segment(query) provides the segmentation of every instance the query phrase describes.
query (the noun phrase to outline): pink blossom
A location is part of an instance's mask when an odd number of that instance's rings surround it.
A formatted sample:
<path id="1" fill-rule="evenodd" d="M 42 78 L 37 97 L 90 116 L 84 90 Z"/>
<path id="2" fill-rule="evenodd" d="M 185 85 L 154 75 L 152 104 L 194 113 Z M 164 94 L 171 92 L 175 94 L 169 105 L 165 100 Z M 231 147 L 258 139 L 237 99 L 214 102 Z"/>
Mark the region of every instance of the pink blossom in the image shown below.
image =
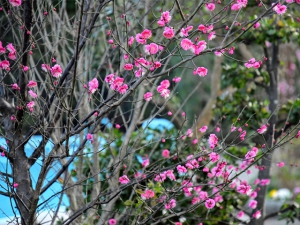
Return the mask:
<path id="1" fill-rule="evenodd" d="M 110 86 L 110 87 L 112 90 L 116 90 L 120 87 L 122 86 L 124 80 L 125 79 L 117 76 L 112 82 Z"/>
<path id="2" fill-rule="evenodd" d="M 9 52 L 14 53 L 16 52 L 16 50 L 14 46 L 13 47 L 13 43 L 12 45 L 11 43 L 7 45 L 6 48 Z"/>
<path id="3" fill-rule="evenodd" d="M 116 129 L 120 129 L 121 126 L 118 124 L 115 125 Z"/>
<path id="4" fill-rule="evenodd" d="M 213 3 L 208 3 L 205 5 L 207 10 L 211 11 L 215 10 L 215 4 Z"/>
<path id="5" fill-rule="evenodd" d="M 193 47 L 193 42 L 189 39 L 188 38 L 184 38 L 181 42 L 181 46 L 183 50 L 184 49 L 186 51 L 190 49 L 191 49 L 192 45 Z"/>
<path id="6" fill-rule="evenodd" d="M 133 44 L 134 42 L 134 38 L 132 35 L 128 40 L 128 45 L 130 48 Z"/>
<path id="7" fill-rule="evenodd" d="M 252 216 L 254 218 L 259 219 L 261 216 L 261 212 L 259 210 L 255 212 Z"/>
<path id="8" fill-rule="evenodd" d="M 9 65 L 10 67 L 10 64 L 8 60 L 2 60 L 4 61 L 0 61 L 0 69 L 6 70 L 9 71 L 10 69 Z"/>
<path id="9" fill-rule="evenodd" d="M 147 101 L 153 100 L 152 99 L 153 94 L 150 92 L 148 92 L 144 94 L 144 99 Z"/>
<path id="10" fill-rule="evenodd" d="M 270 179 L 261 179 L 260 184 L 262 186 L 266 186 L 270 184 Z"/>
<path id="11" fill-rule="evenodd" d="M 0 54 L 4 54 L 6 51 L 6 49 L 2 46 L 2 42 L 0 40 Z"/>
<path id="12" fill-rule="evenodd" d="M 273 9 L 276 13 L 280 15 L 285 13 L 287 9 L 288 8 L 284 5 L 281 5 L 279 2 Z M 274 4 L 273 2 L 272 6 Z"/>
<path id="13" fill-rule="evenodd" d="M 133 69 L 133 65 L 128 63 L 123 66 L 124 70 L 128 70 L 128 71 Z"/>
<path id="14" fill-rule="evenodd" d="M 195 139 L 192 141 L 192 145 L 193 143 L 194 145 L 198 143 L 198 141 L 199 140 Z"/>
<path id="15" fill-rule="evenodd" d="M 164 26 L 169 23 L 172 17 L 170 16 L 170 12 L 168 11 L 166 11 L 162 13 L 159 21 L 157 22 L 159 26 Z"/>
<path id="16" fill-rule="evenodd" d="M 50 69 L 52 76 L 57 78 L 61 76 L 62 74 L 62 70 L 60 66 L 61 65 L 56 64 Z"/>
<path id="17" fill-rule="evenodd" d="M 205 131 L 209 128 L 206 126 L 204 126 L 198 130 L 202 133 L 207 132 Z"/>
<path id="18" fill-rule="evenodd" d="M 237 191 L 242 194 L 246 195 L 250 195 L 252 191 L 251 188 L 251 186 L 246 183 L 243 183 L 238 186 L 237 187 Z"/>
<path id="19" fill-rule="evenodd" d="M 194 69 L 193 74 L 196 75 L 198 74 L 200 77 L 203 77 L 207 75 L 208 71 L 205 67 L 199 67 L 196 69 Z"/>
<path id="20" fill-rule="evenodd" d="M 257 29 L 260 25 L 259 21 L 258 23 L 257 21 L 253 26 L 254 29 Z"/>
<path id="21" fill-rule="evenodd" d="M 28 66 L 24 66 L 23 69 L 24 72 L 26 72 L 30 69 L 29 68 Z"/>
<path id="22" fill-rule="evenodd" d="M 128 179 L 127 175 L 124 175 L 119 178 L 119 182 L 122 184 L 126 184 L 130 182 L 129 177 Z"/>
<path id="23" fill-rule="evenodd" d="M 108 42 L 110 44 L 114 44 L 114 41 L 111 39 L 109 39 Z"/>
<path id="24" fill-rule="evenodd" d="M 175 33 L 174 34 L 174 29 L 171 27 L 165 27 L 163 34 L 163 35 L 165 38 L 170 39 L 174 37 Z"/>
<path id="25" fill-rule="evenodd" d="M 106 82 L 110 84 L 114 81 L 114 74 L 110 74 L 105 77 L 105 82 Z"/>
<path id="26" fill-rule="evenodd" d="M 156 68 L 160 68 L 162 64 L 158 61 L 157 61 L 155 62 L 154 63 L 154 67 Z"/>
<path id="27" fill-rule="evenodd" d="M 187 172 L 187 169 L 183 166 L 179 165 L 176 167 L 179 174 L 182 174 Z"/>
<path id="28" fill-rule="evenodd" d="M 117 90 L 120 94 L 125 94 L 128 88 L 128 85 L 126 84 L 124 84 L 120 86 Z"/>
<path id="29" fill-rule="evenodd" d="M 150 199 L 154 197 L 155 193 L 153 190 L 148 190 L 144 191 L 141 195 L 141 198 L 144 199 Z"/>
<path id="30" fill-rule="evenodd" d="M 93 93 L 92 94 L 98 89 L 99 84 L 97 79 L 95 78 L 94 77 L 91 81 L 90 80 L 88 84 L 89 86 L 89 93 Z"/>
<path id="31" fill-rule="evenodd" d="M 29 95 L 33 98 L 36 98 L 37 96 L 37 94 L 31 90 L 28 91 Z"/>
<path id="32" fill-rule="evenodd" d="M 208 141 L 208 143 L 211 149 L 213 149 L 217 146 L 218 142 L 218 139 L 216 135 L 214 134 L 210 134 Z"/>
<path id="33" fill-rule="evenodd" d="M 219 154 L 218 154 L 214 152 L 213 152 L 209 154 L 209 157 L 212 162 L 217 162 L 220 158 Z"/>
<path id="34" fill-rule="evenodd" d="M 158 45 L 154 43 L 152 43 L 148 45 L 145 45 L 145 53 L 149 55 L 150 54 L 154 55 L 155 54 L 157 53 L 159 49 L 158 50 Z"/>
<path id="35" fill-rule="evenodd" d="M 28 103 L 27 106 L 29 109 L 34 107 L 35 103 L 36 102 L 32 101 Z"/>
<path id="36" fill-rule="evenodd" d="M 206 29 L 207 29 L 205 25 L 201 24 L 198 26 L 198 30 L 205 34 L 206 33 Z"/>
<path id="37" fill-rule="evenodd" d="M 277 164 L 278 167 L 282 167 L 286 164 L 284 162 L 280 162 L 278 163 Z"/>
<path id="38" fill-rule="evenodd" d="M 212 209 L 215 205 L 215 201 L 212 199 L 207 199 L 205 202 L 205 207 L 208 209 Z"/>
<path id="39" fill-rule="evenodd" d="M 152 34 L 151 30 L 145 29 L 141 34 L 141 36 L 143 39 L 147 39 L 151 38 Z"/>
<path id="40" fill-rule="evenodd" d="M 238 218 L 240 218 L 244 216 L 244 212 L 242 211 L 241 211 L 237 214 Z"/>
<path id="41" fill-rule="evenodd" d="M 144 159 L 142 163 L 142 167 L 146 167 L 150 164 L 150 160 L 147 158 L 148 159 Z"/>
<path id="42" fill-rule="evenodd" d="M 193 26 L 189 26 L 186 28 L 182 28 L 179 35 L 182 37 L 186 37 L 190 34 L 187 33 L 193 29 Z"/>
<path id="43" fill-rule="evenodd" d="M 11 85 L 12 87 L 12 89 L 16 90 L 20 90 L 20 88 L 17 83 L 15 83 Z"/>
<path id="44" fill-rule="evenodd" d="M 9 118 L 13 121 L 17 120 L 16 119 L 16 117 L 17 116 L 13 115 Z"/>
<path id="45" fill-rule="evenodd" d="M 300 136 L 300 130 L 299 130 L 295 137 L 296 138 L 298 139 Z"/>
<path id="46" fill-rule="evenodd" d="M 262 134 L 266 132 L 267 130 L 267 126 L 266 125 L 262 125 L 258 130 L 257 128 L 257 132 L 260 134 Z"/>
<path id="47" fill-rule="evenodd" d="M 109 219 L 108 223 L 110 224 L 108 225 L 116 225 L 117 224 L 116 220 L 112 218 L 113 219 Z"/>
<path id="48" fill-rule="evenodd" d="M 195 54 L 195 55 L 199 55 L 202 51 L 206 49 L 207 45 L 207 43 L 203 40 L 201 41 L 200 41 L 196 44 L 192 45 L 191 49 L 190 47 L 191 52 Z"/>
<path id="49" fill-rule="evenodd" d="M 177 83 L 181 81 L 181 78 L 179 77 L 175 77 L 171 80 L 176 83 Z"/>
<path id="50" fill-rule="evenodd" d="M 250 208 L 255 209 L 257 206 L 257 201 L 255 200 L 250 200 L 249 204 L 248 205 Z"/>
<path id="51" fill-rule="evenodd" d="M 147 40 L 141 36 L 143 35 L 139 33 L 138 33 L 135 38 L 136 38 L 136 41 L 141 44 L 146 44 Z"/>
<path id="52" fill-rule="evenodd" d="M 20 185 L 18 183 L 14 182 L 13 185 L 14 188 L 16 188 Z"/>
<path id="53" fill-rule="evenodd" d="M 210 32 L 208 36 L 208 40 L 212 40 L 216 37 L 215 32 L 215 31 L 211 32 Z"/>
<path id="54" fill-rule="evenodd" d="M 167 210 L 172 209 L 176 207 L 176 200 L 175 199 L 171 199 L 168 203 L 165 204 L 165 209 Z"/>
<path id="55" fill-rule="evenodd" d="M 93 135 L 90 133 L 89 132 L 86 136 L 86 139 L 92 142 L 93 142 Z"/>
<path id="56" fill-rule="evenodd" d="M 171 157 L 170 156 L 170 151 L 168 149 L 164 149 L 162 152 L 162 157 L 167 158 Z"/>
<path id="57" fill-rule="evenodd" d="M 16 52 L 11 52 L 8 54 L 8 58 L 12 60 L 15 60 L 17 57 Z"/>
<path id="58" fill-rule="evenodd" d="M 228 52 L 228 53 L 232 55 L 233 53 L 234 55 L 234 49 L 236 48 L 232 47 L 231 47 Z"/>
<path id="59" fill-rule="evenodd" d="M 41 67 L 44 72 L 46 72 L 52 69 L 50 67 L 48 64 L 42 64 Z"/>
<path id="60" fill-rule="evenodd" d="M 167 114 L 170 116 L 172 116 L 172 112 L 170 111 L 169 110 Z"/>

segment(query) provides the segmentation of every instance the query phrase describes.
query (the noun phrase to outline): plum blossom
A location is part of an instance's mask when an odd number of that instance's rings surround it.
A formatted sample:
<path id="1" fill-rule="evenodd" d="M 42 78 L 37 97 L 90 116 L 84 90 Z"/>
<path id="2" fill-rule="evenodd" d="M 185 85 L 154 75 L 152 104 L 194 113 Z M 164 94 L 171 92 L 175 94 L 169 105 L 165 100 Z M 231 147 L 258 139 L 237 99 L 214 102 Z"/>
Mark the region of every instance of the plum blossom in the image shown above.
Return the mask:
<path id="1" fill-rule="evenodd" d="M 93 135 L 90 133 L 89 132 L 86 136 L 86 139 L 92 142 L 93 142 Z"/>
<path id="2" fill-rule="evenodd" d="M 2 45 L 2 42 L 0 40 L 0 54 L 4 54 L 6 51 L 6 47 L 5 49 Z"/>
<path id="3" fill-rule="evenodd" d="M 50 71 L 51 69 L 51 67 L 47 64 L 42 64 L 41 67 L 44 72 Z"/>
<path id="4" fill-rule="evenodd" d="M 93 94 L 98 88 L 99 84 L 97 79 L 95 78 L 94 77 L 91 81 L 90 80 L 88 84 L 89 86 L 89 93 Z"/>
<path id="5" fill-rule="evenodd" d="M 284 162 L 280 162 L 278 163 L 277 164 L 278 167 L 282 167 L 286 164 Z"/>
<path id="6" fill-rule="evenodd" d="M 20 90 L 20 88 L 17 83 L 15 83 L 11 85 L 12 87 L 12 89 L 16 90 Z"/>
<path id="7" fill-rule="evenodd" d="M 130 182 L 129 177 L 128 179 L 127 175 L 124 175 L 119 178 L 119 182 L 122 184 L 126 184 Z"/>
<path id="8" fill-rule="evenodd" d="M 152 99 L 153 94 L 150 92 L 148 92 L 144 94 L 144 99 L 147 101 L 153 100 Z"/>
<path id="9" fill-rule="evenodd" d="M 211 32 L 210 32 L 208 36 L 208 40 L 212 40 L 216 37 L 215 32 L 215 31 Z"/>
<path id="10" fill-rule="evenodd" d="M 207 10 L 211 11 L 215 10 L 215 4 L 213 3 L 208 3 L 206 4 L 205 5 Z"/>
<path id="11" fill-rule="evenodd" d="M 167 210 L 172 209 L 176 207 L 176 200 L 175 199 L 171 199 L 168 203 L 165 204 L 165 209 Z"/>
<path id="12" fill-rule="evenodd" d="M 128 45 L 130 48 L 133 44 L 134 42 L 134 38 L 132 35 L 128 40 Z"/>
<path id="13" fill-rule="evenodd" d="M 153 190 L 146 190 L 141 194 L 141 198 L 144 199 L 149 199 L 154 197 L 155 193 Z"/>
<path id="14" fill-rule="evenodd" d="M 250 208 L 255 209 L 257 206 L 257 201 L 255 200 L 250 200 L 249 204 L 248 205 Z"/>
<path id="15" fill-rule="evenodd" d="M 244 216 L 244 212 L 242 211 L 241 211 L 237 214 L 238 218 L 240 218 Z"/>
<path id="16" fill-rule="evenodd" d="M 241 184 L 237 186 L 237 190 L 240 194 L 249 195 L 250 195 L 252 191 L 251 186 L 246 183 L 247 182 L 242 182 Z"/>
<path id="17" fill-rule="evenodd" d="M 259 210 L 255 212 L 252 216 L 254 218 L 259 219 L 261 216 L 261 212 Z"/>
<path id="18" fill-rule="evenodd" d="M 171 85 L 170 84 L 169 80 L 163 80 L 157 88 L 157 91 L 160 93 L 161 97 L 166 98 L 168 98 L 170 93 L 170 90 L 167 88 Z"/>
<path id="19" fill-rule="evenodd" d="M 159 26 L 164 26 L 169 23 L 172 17 L 170 16 L 170 12 L 168 11 L 166 11 L 162 13 L 159 21 L 157 22 Z"/>
<path id="20" fill-rule="evenodd" d="M 133 69 L 133 65 L 129 63 L 128 63 L 123 66 L 124 70 L 128 70 L 128 71 Z"/>
<path id="21" fill-rule="evenodd" d="M 215 201 L 212 199 L 207 199 L 205 202 L 205 207 L 208 209 L 212 209 L 215 205 Z"/>
<path id="22" fill-rule="evenodd" d="M 33 98 L 36 98 L 37 96 L 37 95 L 34 91 L 30 90 L 28 91 L 29 95 Z"/>
<path id="23" fill-rule="evenodd" d="M 162 157 L 167 158 L 171 157 L 170 156 L 170 151 L 168 149 L 164 149 L 162 152 Z"/>
<path id="24" fill-rule="evenodd" d="M 199 130 L 201 133 L 207 132 L 205 131 L 209 128 L 206 126 L 201 127 Z"/>
<path id="25" fill-rule="evenodd" d="M 237 0 L 237 3 L 236 3 L 231 6 L 231 10 L 236 11 L 240 10 L 242 7 L 246 7 L 246 6 L 248 2 L 248 0 Z"/>
<path id="26" fill-rule="evenodd" d="M 193 74 L 196 75 L 198 74 L 200 77 L 203 77 L 207 75 L 208 71 L 205 67 L 199 67 L 196 69 L 194 69 Z"/>
<path id="27" fill-rule="evenodd" d="M 190 39 L 186 38 L 185 38 L 181 41 L 181 45 L 182 49 L 184 49 L 186 51 L 192 48 L 193 44 L 193 43 Z"/>
<path id="28" fill-rule="evenodd" d="M 0 61 L 0 69 L 2 69 L 8 71 L 10 70 L 10 66 L 9 68 L 10 64 L 8 60 L 2 60 L 4 61 Z"/>
<path id="29" fill-rule="evenodd" d="M 34 101 L 30 101 L 27 105 L 28 108 L 30 109 L 34 107 L 35 103 Z"/>
<path id="30" fill-rule="evenodd" d="M 109 219 L 108 223 L 110 224 L 108 225 L 116 225 L 117 224 L 116 220 L 112 218 L 113 219 Z"/>
<path id="31" fill-rule="evenodd" d="M 253 26 L 254 29 L 256 29 L 260 27 L 260 23 L 258 22 L 256 22 Z"/>
<path id="32" fill-rule="evenodd" d="M 145 45 L 145 53 L 149 55 L 149 54 L 153 55 L 157 53 L 159 49 L 157 44 L 153 43 L 152 43 L 148 45 Z"/>
<path id="33" fill-rule="evenodd" d="M 176 167 L 179 174 L 182 174 L 187 172 L 187 169 L 183 166 L 179 165 Z"/>
<path id="34" fill-rule="evenodd" d="M 218 154 L 214 152 L 213 152 L 209 154 L 209 157 L 212 162 L 217 162 L 220 158 L 219 154 Z"/>
<path id="35" fill-rule="evenodd" d="M 284 5 L 281 5 L 279 2 L 273 9 L 276 13 L 280 15 L 285 13 L 287 9 L 288 8 Z M 274 5 L 274 4 L 275 3 L 271 4 Z"/>
<path id="36" fill-rule="evenodd" d="M 176 83 L 177 83 L 181 81 L 181 78 L 179 77 L 175 77 L 171 80 Z"/>
<path id="37" fill-rule="evenodd" d="M 16 188 L 20 185 L 18 183 L 14 182 L 13 185 L 14 188 Z"/>
<path id="38" fill-rule="evenodd" d="M 193 29 L 193 26 L 189 26 L 186 28 L 182 28 L 179 35 L 182 37 L 186 37 L 190 34 L 187 33 Z"/>
<path id="39" fill-rule="evenodd" d="M 174 37 L 175 33 L 173 28 L 171 27 L 165 27 L 163 34 L 163 35 L 165 38 L 170 39 Z"/>
<path id="40" fill-rule="evenodd" d="M 192 45 L 190 49 L 192 53 L 196 54 L 194 55 L 199 55 L 202 51 L 206 49 L 207 45 L 207 43 L 203 40 L 201 41 L 200 41 L 196 44 Z"/>
<path id="41" fill-rule="evenodd" d="M 260 134 L 262 134 L 266 132 L 267 130 L 267 126 L 266 125 L 262 125 L 258 130 L 257 128 L 257 132 Z"/>
<path id="42" fill-rule="evenodd" d="M 141 37 L 145 39 L 147 39 L 151 38 L 152 34 L 151 30 L 146 29 L 141 33 Z"/>
<path id="43" fill-rule="evenodd" d="M 216 135 L 214 134 L 210 134 L 208 141 L 208 143 L 211 149 L 213 149 L 217 146 L 218 142 L 218 139 Z"/>
<path id="44" fill-rule="evenodd" d="M 61 65 L 56 64 L 50 69 L 52 76 L 57 78 L 61 76 L 62 74 L 62 70 L 60 66 Z"/>
<path id="45" fill-rule="evenodd" d="M 23 3 L 22 2 L 21 0 L 9 0 L 10 4 L 15 7 L 15 6 L 19 6 Z"/>

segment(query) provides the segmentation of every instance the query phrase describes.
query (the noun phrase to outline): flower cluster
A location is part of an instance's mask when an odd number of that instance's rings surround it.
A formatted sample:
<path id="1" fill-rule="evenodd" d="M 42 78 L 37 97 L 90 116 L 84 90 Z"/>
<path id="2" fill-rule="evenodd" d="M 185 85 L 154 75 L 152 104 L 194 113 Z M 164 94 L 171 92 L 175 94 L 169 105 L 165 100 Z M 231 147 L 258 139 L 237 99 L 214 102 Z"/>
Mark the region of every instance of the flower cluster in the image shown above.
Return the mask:
<path id="1" fill-rule="evenodd" d="M 121 94 L 125 94 L 128 88 L 128 85 L 124 83 L 124 78 L 122 78 L 118 76 L 114 77 L 116 76 L 114 74 L 110 74 L 105 77 L 105 82 L 106 82 L 110 85 L 110 89 L 114 90 L 120 93 Z"/>

